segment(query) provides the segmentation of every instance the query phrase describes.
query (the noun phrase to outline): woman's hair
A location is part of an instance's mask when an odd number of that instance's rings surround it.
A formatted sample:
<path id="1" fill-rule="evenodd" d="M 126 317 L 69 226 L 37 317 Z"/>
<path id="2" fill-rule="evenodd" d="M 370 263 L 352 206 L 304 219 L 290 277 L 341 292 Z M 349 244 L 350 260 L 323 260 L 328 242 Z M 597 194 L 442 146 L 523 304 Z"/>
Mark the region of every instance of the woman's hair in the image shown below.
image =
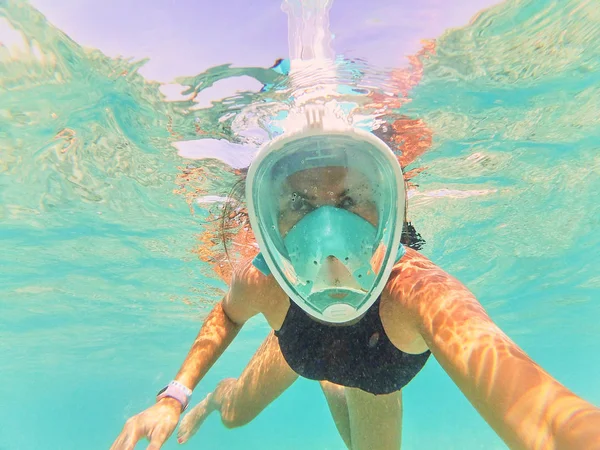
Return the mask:
<path id="1" fill-rule="evenodd" d="M 228 243 L 231 239 L 231 233 L 237 234 L 235 230 L 240 228 L 250 230 L 250 223 L 247 208 L 245 204 L 245 191 L 248 168 L 237 170 L 238 179 L 233 185 L 227 197 L 220 220 L 220 233 L 225 255 L 228 261 L 231 261 L 229 252 Z"/>

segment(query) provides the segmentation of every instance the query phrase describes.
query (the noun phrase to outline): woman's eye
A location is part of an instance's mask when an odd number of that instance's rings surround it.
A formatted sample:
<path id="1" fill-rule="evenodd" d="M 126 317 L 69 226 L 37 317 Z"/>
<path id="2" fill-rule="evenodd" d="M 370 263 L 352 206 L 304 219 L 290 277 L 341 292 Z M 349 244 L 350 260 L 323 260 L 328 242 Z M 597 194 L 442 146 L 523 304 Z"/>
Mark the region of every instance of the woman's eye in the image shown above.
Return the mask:
<path id="1" fill-rule="evenodd" d="M 339 204 L 339 207 L 346 209 L 351 208 L 355 206 L 355 202 L 353 198 L 349 197 L 344 197 Z"/>

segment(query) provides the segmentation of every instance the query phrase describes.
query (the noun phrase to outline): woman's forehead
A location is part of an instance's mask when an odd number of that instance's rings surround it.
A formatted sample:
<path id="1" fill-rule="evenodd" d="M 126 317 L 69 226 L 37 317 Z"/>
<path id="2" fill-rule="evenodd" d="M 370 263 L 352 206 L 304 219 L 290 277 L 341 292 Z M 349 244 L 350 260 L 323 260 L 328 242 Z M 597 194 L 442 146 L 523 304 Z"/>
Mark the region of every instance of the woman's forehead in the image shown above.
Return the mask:
<path id="1" fill-rule="evenodd" d="M 351 168 L 339 166 L 329 166 L 302 170 L 295 173 L 286 178 L 285 184 L 293 189 L 322 189 L 335 190 L 336 187 L 346 189 L 360 185 L 364 186 L 368 181 L 365 175 L 358 170 Z"/>

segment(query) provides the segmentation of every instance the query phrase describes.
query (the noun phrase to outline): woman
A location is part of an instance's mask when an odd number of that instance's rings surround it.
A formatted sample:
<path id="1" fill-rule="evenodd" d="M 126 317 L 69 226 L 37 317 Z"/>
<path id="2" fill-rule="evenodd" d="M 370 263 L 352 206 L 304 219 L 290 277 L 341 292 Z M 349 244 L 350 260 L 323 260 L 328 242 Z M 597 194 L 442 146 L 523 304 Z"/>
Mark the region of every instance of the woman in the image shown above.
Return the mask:
<path id="1" fill-rule="evenodd" d="M 488 423 L 511 448 L 600 449 L 600 410 L 571 393 L 537 365 L 493 323 L 477 300 L 465 286 L 416 251 L 400 244 L 406 199 L 401 168 L 392 151 L 375 135 L 329 123 L 319 110 L 302 111 L 306 122 L 295 132 L 281 137 L 264 146 L 248 171 L 247 196 L 249 216 L 261 253 L 237 266 L 228 292 L 210 313 L 175 379 L 159 392 L 156 404 L 128 420 L 112 449 L 132 449 L 141 438 L 150 438 L 150 449 L 158 450 L 172 433 L 196 386 L 250 317 L 262 313 L 273 330 L 238 379 L 225 379 L 183 421 L 179 441 L 187 440 L 211 412 L 218 411 L 225 426 L 234 427 L 247 423 L 301 376 L 319 380 L 338 429 L 346 445 L 353 450 L 396 449 L 401 446 L 401 389 L 421 370 L 431 353 Z"/>

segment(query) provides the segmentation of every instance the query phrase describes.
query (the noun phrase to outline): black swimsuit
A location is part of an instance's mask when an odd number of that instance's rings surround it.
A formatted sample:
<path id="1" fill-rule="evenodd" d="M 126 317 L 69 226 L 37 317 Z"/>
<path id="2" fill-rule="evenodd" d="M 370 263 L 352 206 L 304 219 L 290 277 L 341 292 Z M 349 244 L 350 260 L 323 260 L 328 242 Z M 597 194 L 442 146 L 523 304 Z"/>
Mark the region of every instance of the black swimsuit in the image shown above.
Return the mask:
<path id="1" fill-rule="evenodd" d="M 316 380 L 325 380 L 348 387 L 355 387 L 374 394 L 385 394 L 400 390 L 422 369 L 430 355 L 430 350 L 418 355 L 407 354 L 399 350 L 391 343 L 384 330 L 379 313 L 380 297 L 358 322 L 348 326 L 330 325 L 315 321 L 292 301 L 282 326 L 275 334 L 278 338 L 280 347 L 285 360 L 296 373 L 306 378 Z"/>
<path id="2" fill-rule="evenodd" d="M 408 384 L 424 366 L 430 355 L 430 350 L 418 355 L 407 354 L 397 349 L 390 341 L 383 328 L 379 313 L 380 297 L 359 321 L 349 326 L 329 325 L 315 321 L 290 299 L 290 307 L 281 328 L 275 332 L 285 360 L 296 373 L 306 378 L 316 380 L 326 380 L 348 387 L 355 387 L 374 394 L 384 394 L 398 391 Z M 411 223 L 404 223 L 402 242 L 417 251 L 423 246 L 424 242 Z M 271 272 L 260 253 L 254 260 L 255 266 L 266 275 Z M 398 259 L 405 253 L 403 247 Z"/>

